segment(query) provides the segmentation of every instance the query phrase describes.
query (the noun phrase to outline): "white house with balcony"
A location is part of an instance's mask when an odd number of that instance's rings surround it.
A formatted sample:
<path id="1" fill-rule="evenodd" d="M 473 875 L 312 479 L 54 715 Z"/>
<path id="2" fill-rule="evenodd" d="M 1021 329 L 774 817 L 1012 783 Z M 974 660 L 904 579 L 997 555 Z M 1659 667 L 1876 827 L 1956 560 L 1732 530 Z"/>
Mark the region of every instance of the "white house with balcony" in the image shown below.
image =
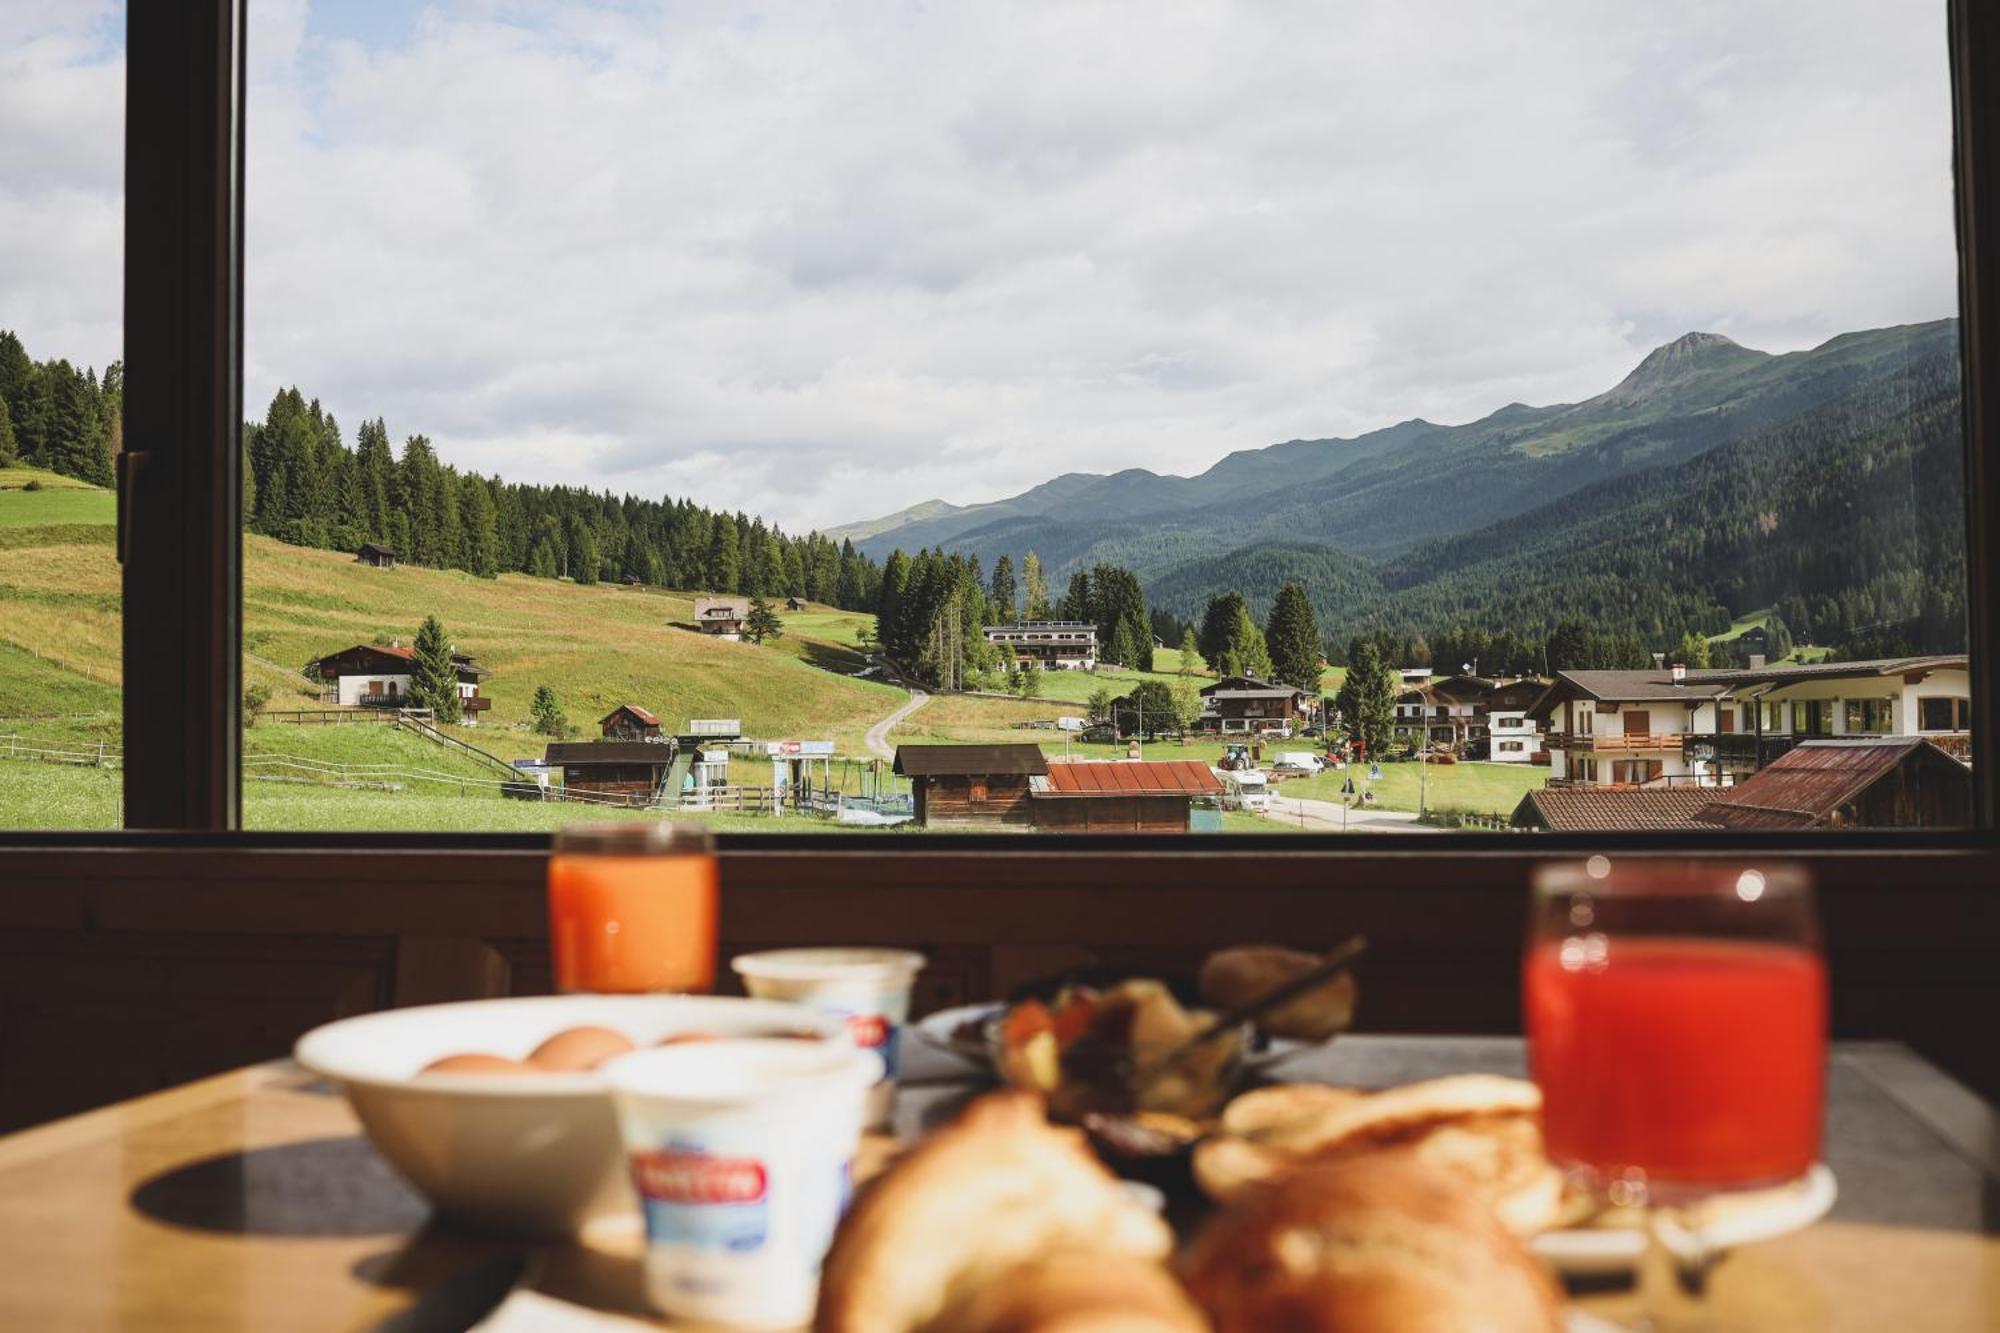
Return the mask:
<path id="1" fill-rule="evenodd" d="M 1644 671 L 1562 671 L 1529 714 L 1546 725 L 1552 781 L 1603 786 L 1727 786 L 1759 770 L 1804 738 L 1922 736 L 1961 758 L 1968 757 L 1970 690 L 1966 656 L 1960 654 L 1728 670 L 1691 670 L 1660 666 Z"/>
<path id="2" fill-rule="evenodd" d="M 1034 661 L 1041 670 L 1095 670 L 1098 649 L 1096 625 L 1088 622 L 1056 621 L 1026 621 L 988 626 L 983 633 L 987 642 L 1005 651 L 1017 662 Z"/>

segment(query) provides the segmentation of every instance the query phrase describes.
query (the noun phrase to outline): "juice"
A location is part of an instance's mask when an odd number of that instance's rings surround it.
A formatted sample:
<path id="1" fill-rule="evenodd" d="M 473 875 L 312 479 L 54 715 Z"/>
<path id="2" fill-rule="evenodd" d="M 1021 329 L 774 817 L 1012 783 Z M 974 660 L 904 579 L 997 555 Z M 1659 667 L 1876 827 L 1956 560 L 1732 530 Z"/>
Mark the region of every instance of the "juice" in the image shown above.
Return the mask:
<path id="1" fill-rule="evenodd" d="M 1543 1130 L 1552 1159 L 1609 1178 L 1637 1170 L 1653 1185 L 1726 1189 L 1787 1180 L 1803 1174 L 1818 1158 L 1823 1120 L 1826 1035 L 1826 980 L 1823 962 L 1809 949 L 1781 944 L 1688 938 L 1581 934 L 1537 943 L 1526 959 L 1524 996 L 1534 1076 L 1544 1095 Z"/>
<path id="2" fill-rule="evenodd" d="M 717 870 L 714 855 L 699 853 L 667 855 L 558 854 L 550 860 L 548 892 L 555 979 L 559 990 L 616 993 L 710 990 L 714 981 L 717 922 Z"/>

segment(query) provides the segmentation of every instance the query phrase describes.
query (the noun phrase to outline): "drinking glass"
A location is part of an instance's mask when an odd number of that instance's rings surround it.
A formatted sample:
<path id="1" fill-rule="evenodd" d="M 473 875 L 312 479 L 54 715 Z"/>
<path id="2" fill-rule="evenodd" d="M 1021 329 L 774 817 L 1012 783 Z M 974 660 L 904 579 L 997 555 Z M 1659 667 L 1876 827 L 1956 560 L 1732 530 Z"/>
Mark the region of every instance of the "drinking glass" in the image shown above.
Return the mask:
<path id="1" fill-rule="evenodd" d="M 570 826 L 557 831 L 548 876 L 551 945 L 558 990 L 605 993 L 704 992 L 713 987 L 716 965 L 718 876 L 712 836 L 700 825 L 644 820 L 626 823 Z"/>
<path id="2" fill-rule="evenodd" d="M 1651 1327 L 1669 1326 L 1675 1313 L 1697 1313 L 1713 1255 L 1704 1250 L 1688 1210 L 1717 1194 L 1776 1185 L 1802 1177 L 1819 1158 L 1823 1120 L 1827 1031 L 1827 981 L 1808 881 L 1794 866 L 1597 857 L 1538 868 L 1524 971 L 1524 1002 L 1532 1073 L 1543 1094 L 1542 1128 L 1550 1158 L 1576 1182 L 1611 1205 L 1645 1210 L 1651 1251 L 1641 1279 Z"/>

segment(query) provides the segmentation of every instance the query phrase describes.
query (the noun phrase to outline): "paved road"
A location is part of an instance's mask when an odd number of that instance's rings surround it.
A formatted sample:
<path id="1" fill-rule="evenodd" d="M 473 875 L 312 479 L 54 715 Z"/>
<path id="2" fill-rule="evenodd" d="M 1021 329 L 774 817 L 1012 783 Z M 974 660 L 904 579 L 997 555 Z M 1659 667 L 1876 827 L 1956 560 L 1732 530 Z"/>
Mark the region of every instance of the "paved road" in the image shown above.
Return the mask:
<path id="1" fill-rule="evenodd" d="M 865 738 L 865 742 L 870 751 L 881 758 L 893 760 L 895 753 L 894 747 L 888 743 L 888 733 L 893 728 L 925 705 L 931 697 L 927 693 L 912 689 L 909 701 L 869 729 Z"/>
<path id="2" fill-rule="evenodd" d="M 1363 807 L 1348 811 L 1344 826 L 1342 808 L 1338 802 L 1299 798 L 1290 798 L 1275 794 L 1269 797 L 1265 817 L 1274 821 L 1315 831 L 1380 833 L 1431 833 L 1440 831 L 1436 827 L 1418 823 L 1416 813 Z"/>

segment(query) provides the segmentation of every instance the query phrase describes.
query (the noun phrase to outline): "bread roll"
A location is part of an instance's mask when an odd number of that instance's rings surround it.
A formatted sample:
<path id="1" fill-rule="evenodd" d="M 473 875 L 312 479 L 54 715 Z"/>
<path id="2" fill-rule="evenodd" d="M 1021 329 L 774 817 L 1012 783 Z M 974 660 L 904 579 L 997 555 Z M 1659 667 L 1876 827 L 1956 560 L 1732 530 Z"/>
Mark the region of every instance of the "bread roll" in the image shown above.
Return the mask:
<path id="1" fill-rule="evenodd" d="M 1200 972 L 1197 985 L 1204 1001 L 1225 1012 L 1251 1003 L 1321 963 L 1319 955 L 1277 946 L 1245 946 L 1222 950 L 1208 957 Z M 1270 1036 L 1313 1042 L 1328 1040 L 1351 1025 L 1356 997 L 1356 985 L 1351 972 L 1341 973 L 1256 1020 L 1258 1030 Z"/>
<path id="2" fill-rule="evenodd" d="M 1158 1262 L 1092 1250 L 1045 1257 L 1008 1272 L 966 1294 L 939 1319 L 926 1326 L 924 1333 L 1208 1333 L 1208 1323 L 1167 1269 Z"/>
<path id="3" fill-rule="evenodd" d="M 826 1260 L 815 1327 L 821 1333 L 909 1333 L 932 1329 L 934 1322 L 1007 1276 L 1051 1256 L 1075 1252 L 1097 1256 L 1092 1263 L 1160 1263 L 1174 1242 L 1163 1219 L 1130 1196 L 1090 1152 L 1080 1132 L 1048 1125 L 1041 1098 L 1023 1091 L 1003 1091 L 976 1100 L 956 1122 L 922 1143 L 863 1191 L 840 1226 Z"/>
<path id="4" fill-rule="evenodd" d="M 1471 1333 L 1560 1333 L 1560 1290 L 1496 1217 L 1452 1181 L 1401 1149 L 1306 1164 L 1275 1183 L 1248 1191 L 1211 1221 L 1192 1245 L 1184 1267 L 1189 1290 L 1220 1333 Z"/>

